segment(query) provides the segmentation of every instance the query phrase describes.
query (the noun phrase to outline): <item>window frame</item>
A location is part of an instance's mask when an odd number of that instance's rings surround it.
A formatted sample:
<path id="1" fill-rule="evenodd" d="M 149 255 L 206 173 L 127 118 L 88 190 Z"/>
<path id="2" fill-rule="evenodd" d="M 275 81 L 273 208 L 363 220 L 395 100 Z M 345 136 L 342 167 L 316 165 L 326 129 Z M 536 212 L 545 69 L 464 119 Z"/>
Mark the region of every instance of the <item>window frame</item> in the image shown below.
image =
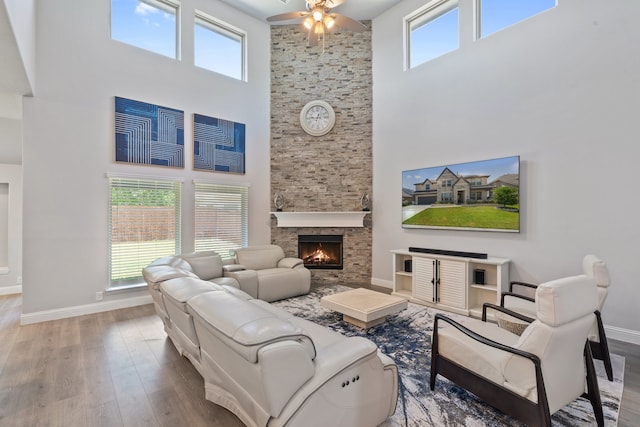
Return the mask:
<path id="1" fill-rule="evenodd" d="M 411 61 L 411 35 L 413 31 L 427 25 L 455 9 L 459 9 L 459 0 L 435 0 L 419 8 L 403 18 L 403 23 L 404 29 L 403 33 L 404 49 L 404 57 L 405 55 L 404 67 L 405 71 L 410 70 L 446 54 L 439 55 L 424 62 L 412 66 Z M 458 37 L 459 45 L 461 44 L 460 35 L 460 25 L 458 25 Z"/>
<path id="2" fill-rule="evenodd" d="M 551 11 L 558 7 L 558 0 L 554 0 L 554 6 L 535 12 L 483 36 L 482 31 L 482 0 L 431 0 L 421 7 L 415 10 L 403 18 L 403 71 L 409 71 L 462 48 L 467 48 L 479 40 L 484 39 L 502 31 L 526 21 L 538 15 Z M 418 64 L 412 65 L 412 32 L 440 18 L 454 9 L 458 9 L 458 48 L 447 51 Z M 531 7 L 527 7 L 527 13 L 532 13 Z"/>
<path id="3" fill-rule="evenodd" d="M 479 40 L 484 39 L 500 32 L 506 29 L 525 21 L 530 19 L 535 16 L 553 9 L 557 7 L 558 3 L 558 0 L 555 0 L 555 4 L 554 6 L 537 12 L 533 14 L 519 20 L 511 23 L 492 32 L 483 36 L 482 33 L 482 0 L 474 0 L 473 3 L 475 18 L 475 29 L 474 34 L 475 40 Z"/>
<path id="4" fill-rule="evenodd" d="M 247 32 L 239 28 L 199 10 L 195 9 L 193 27 L 194 35 L 193 40 L 194 62 L 194 66 L 203 69 L 238 80 L 247 82 L 247 65 L 248 59 L 247 50 Z M 234 40 L 239 41 L 241 51 L 240 78 L 230 75 L 205 67 L 196 64 L 196 29 L 198 25 L 222 36 Z"/>
<path id="5" fill-rule="evenodd" d="M 151 50 L 139 45 L 126 41 L 114 38 L 113 35 L 113 0 L 110 0 L 110 26 L 109 28 L 111 40 L 125 44 L 155 54 L 180 61 L 181 57 L 181 2 L 176 0 L 135 0 L 141 3 L 146 4 L 167 13 L 171 13 L 175 12 L 175 30 L 174 39 L 175 47 L 173 57 Z"/>
<path id="6" fill-rule="evenodd" d="M 108 278 L 107 291 L 143 286 L 145 285 L 141 272 L 142 268 L 158 258 L 164 256 L 173 255 L 181 252 L 182 236 L 182 206 L 183 178 L 133 176 L 127 175 L 107 174 L 108 182 Z M 157 253 L 139 265 L 139 276 L 122 279 L 114 279 L 113 275 L 114 271 L 114 256 L 113 245 L 114 241 L 113 188 L 138 188 L 151 189 L 155 186 L 157 189 L 168 190 L 175 192 L 177 197 L 174 204 L 175 214 L 174 218 L 175 228 L 175 232 L 173 250 L 161 253 Z"/>
<path id="7" fill-rule="evenodd" d="M 237 184 L 222 184 L 208 181 L 194 180 L 194 218 L 193 222 L 194 226 L 194 248 L 195 252 L 212 250 L 218 253 L 224 258 L 230 257 L 235 249 L 248 246 L 249 220 L 249 209 L 248 205 L 249 199 L 249 185 Z M 239 246 L 235 245 L 226 246 L 218 244 L 199 243 L 207 241 L 204 239 L 199 239 L 198 235 L 200 231 L 198 212 L 199 204 L 202 194 L 211 195 L 216 194 L 234 194 L 240 196 L 240 217 L 239 222 L 240 230 L 239 235 L 236 236 L 240 242 Z M 221 199 L 217 202 L 221 203 L 225 201 Z"/>

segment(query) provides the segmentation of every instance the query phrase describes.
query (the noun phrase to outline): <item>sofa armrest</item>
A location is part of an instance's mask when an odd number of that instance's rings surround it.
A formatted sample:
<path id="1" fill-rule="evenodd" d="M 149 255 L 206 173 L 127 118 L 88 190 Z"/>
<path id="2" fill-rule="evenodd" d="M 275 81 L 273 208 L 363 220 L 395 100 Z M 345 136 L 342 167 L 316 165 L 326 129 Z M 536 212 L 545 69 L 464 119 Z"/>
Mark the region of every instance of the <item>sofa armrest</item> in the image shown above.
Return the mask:
<path id="1" fill-rule="evenodd" d="M 225 271 L 225 276 L 233 278 L 238 282 L 240 289 L 248 294 L 254 298 L 258 298 L 258 278 L 256 270 L 239 270 L 237 271 Z"/>
<path id="2" fill-rule="evenodd" d="M 278 261 L 277 267 L 280 268 L 295 268 L 299 266 L 303 266 L 304 264 L 303 260 L 299 258 L 290 257 L 286 257 Z"/>
<path id="3" fill-rule="evenodd" d="M 378 349 L 374 343 L 364 337 L 351 337 L 340 339 L 326 346 L 319 348 L 315 363 L 315 374 L 296 392 L 285 406 L 279 418 L 285 426 L 302 406 L 314 407 L 316 411 L 331 410 L 332 406 L 331 400 L 346 397 L 346 401 L 341 402 L 340 406 L 344 409 L 348 404 L 351 412 L 365 407 L 358 406 L 369 399 L 360 400 L 363 396 L 358 388 L 346 387 L 346 380 L 351 380 L 361 368 L 368 373 L 363 379 L 376 393 L 380 392 L 380 387 L 387 387 L 397 386 L 397 383 L 385 383 L 386 376 L 383 363 L 378 357 Z M 385 402 L 384 413 L 388 410 L 390 406 L 395 406 L 395 402 Z M 392 400 L 392 393 L 389 389 L 389 399 Z"/>
<path id="4" fill-rule="evenodd" d="M 313 361 L 308 352 L 300 342 L 293 340 L 288 340 L 270 344 L 261 348 L 258 352 L 258 362 L 261 367 L 262 381 L 261 381 L 269 407 L 269 411 L 272 416 L 277 417 L 285 405 L 300 387 L 314 376 L 315 369 Z"/>
<path id="5" fill-rule="evenodd" d="M 232 272 L 246 270 L 246 267 L 242 265 L 238 264 L 226 264 L 228 265 L 223 265 L 223 271 L 225 274 L 225 276 L 227 272 Z"/>

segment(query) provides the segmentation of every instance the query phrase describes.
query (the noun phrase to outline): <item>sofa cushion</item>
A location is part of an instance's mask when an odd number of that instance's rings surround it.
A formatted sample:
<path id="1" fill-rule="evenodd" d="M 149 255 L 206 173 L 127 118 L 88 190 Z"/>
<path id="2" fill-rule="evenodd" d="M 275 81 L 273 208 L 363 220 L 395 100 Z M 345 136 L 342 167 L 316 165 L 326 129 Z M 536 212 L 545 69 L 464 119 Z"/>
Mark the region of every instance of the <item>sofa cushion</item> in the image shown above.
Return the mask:
<path id="1" fill-rule="evenodd" d="M 261 307 L 226 292 L 209 292 L 194 297 L 187 302 L 187 310 L 193 315 L 194 319 L 202 324 L 208 332 L 214 335 L 247 360 L 253 363 L 257 362 L 257 352 L 264 345 L 275 342 L 285 340 L 311 341 L 305 331 L 291 323 L 278 317 Z M 309 356 L 315 358 L 315 352 Z M 304 346 L 309 349 L 313 346 Z"/>
<path id="2" fill-rule="evenodd" d="M 207 251 L 203 252 L 199 252 L 181 255 L 182 258 L 189 263 L 194 273 L 200 278 L 204 280 L 211 280 L 211 279 L 223 276 L 223 262 L 219 254 L 213 251 Z"/>
<path id="3" fill-rule="evenodd" d="M 187 277 L 198 278 L 195 274 L 189 271 L 165 265 L 160 265 L 156 266 L 150 266 L 143 269 L 143 277 L 149 286 L 153 287 L 154 289 L 158 289 L 160 283 L 169 280 L 182 277 Z"/>
<path id="4" fill-rule="evenodd" d="M 152 262 L 148 267 L 155 266 L 168 266 L 190 271 L 190 265 L 184 260 L 181 257 L 174 255 L 164 257 L 160 258 Z"/>
<path id="5" fill-rule="evenodd" d="M 215 277 L 215 278 L 208 280 L 211 282 L 222 286 L 226 286 L 230 287 L 239 288 L 239 284 L 237 280 L 231 277 Z"/>
<path id="6" fill-rule="evenodd" d="M 185 304 L 189 299 L 204 292 L 219 291 L 223 291 L 223 288 L 219 285 L 196 278 L 188 277 L 182 277 L 169 280 L 161 283 L 160 290 L 166 299 L 182 309 L 182 311 L 187 312 Z"/>

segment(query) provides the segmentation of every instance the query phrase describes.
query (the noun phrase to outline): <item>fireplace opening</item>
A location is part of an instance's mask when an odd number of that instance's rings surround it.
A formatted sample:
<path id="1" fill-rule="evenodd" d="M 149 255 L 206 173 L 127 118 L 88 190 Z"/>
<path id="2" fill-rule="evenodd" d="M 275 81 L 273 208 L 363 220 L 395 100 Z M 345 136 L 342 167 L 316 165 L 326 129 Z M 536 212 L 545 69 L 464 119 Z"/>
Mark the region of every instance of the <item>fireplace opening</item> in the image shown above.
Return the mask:
<path id="1" fill-rule="evenodd" d="M 343 235 L 298 235 L 298 257 L 302 259 L 306 268 L 311 269 L 343 269 Z"/>

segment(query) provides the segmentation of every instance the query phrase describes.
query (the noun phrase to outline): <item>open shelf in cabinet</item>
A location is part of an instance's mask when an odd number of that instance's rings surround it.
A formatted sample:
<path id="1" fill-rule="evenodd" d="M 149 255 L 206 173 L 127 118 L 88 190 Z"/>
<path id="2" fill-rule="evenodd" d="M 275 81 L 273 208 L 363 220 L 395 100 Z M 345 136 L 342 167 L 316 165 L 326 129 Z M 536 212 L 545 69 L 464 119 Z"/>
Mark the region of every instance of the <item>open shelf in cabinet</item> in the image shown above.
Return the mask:
<path id="1" fill-rule="evenodd" d="M 393 259 L 393 272 L 394 276 L 393 280 L 394 284 L 393 289 L 393 293 L 408 298 L 412 297 L 413 283 L 413 274 L 410 267 L 408 272 L 407 269 L 407 262 L 412 263 L 412 256 L 408 254 L 396 254 Z"/>

